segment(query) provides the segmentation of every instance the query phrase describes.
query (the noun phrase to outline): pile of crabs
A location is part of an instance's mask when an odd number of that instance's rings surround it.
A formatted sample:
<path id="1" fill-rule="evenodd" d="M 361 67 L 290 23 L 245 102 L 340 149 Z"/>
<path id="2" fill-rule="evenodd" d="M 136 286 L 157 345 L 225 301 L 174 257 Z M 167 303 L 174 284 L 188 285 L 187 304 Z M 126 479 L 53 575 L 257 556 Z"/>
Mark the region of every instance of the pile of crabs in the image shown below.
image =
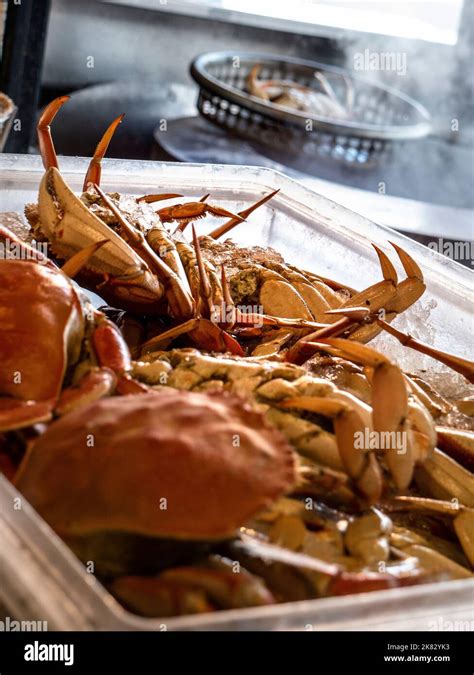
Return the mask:
<path id="1" fill-rule="evenodd" d="M 206 201 L 175 203 L 176 193 L 130 196 L 104 192 L 100 187 L 101 160 L 120 118 L 113 122 L 98 145 L 79 197 L 69 188 L 59 171 L 49 125 L 67 97 L 58 98 L 46 108 L 37 128 L 45 169 L 37 204 L 25 207 L 32 239 L 48 242 L 48 260 L 25 239 L 0 225 L 0 239 L 12 241 L 23 255 L 0 262 L 0 469 L 49 524 L 126 608 L 143 616 L 158 617 L 253 606 L 470 577 L 474 560 L 473 399 L 449 400 L 417 376 L 408 373 L 367 344 L 383 330 L 408 347 L 437 359 L 473 383 L 474 364 L 418 341 L 394 328 L 390 322 L 419 299 L 425 289 L 421 268 L 403 249 L 393 246 L 407 276 L 400 282 L 391 259 L 376 246 L 383 279 L 361 292 L 289 264 L 273 249 L 243 248 L 222 237 L 275 194 L 267 195 L 241 213 L 233 213 Z M 205 214 L 225 219 L 209 236 L 186 235 L 190 223 Z M 95 290 L 109 304 L 98 312 L 81 289 Z M 173 199 L 175 204 L 156 210 L 156 201 Z"/>

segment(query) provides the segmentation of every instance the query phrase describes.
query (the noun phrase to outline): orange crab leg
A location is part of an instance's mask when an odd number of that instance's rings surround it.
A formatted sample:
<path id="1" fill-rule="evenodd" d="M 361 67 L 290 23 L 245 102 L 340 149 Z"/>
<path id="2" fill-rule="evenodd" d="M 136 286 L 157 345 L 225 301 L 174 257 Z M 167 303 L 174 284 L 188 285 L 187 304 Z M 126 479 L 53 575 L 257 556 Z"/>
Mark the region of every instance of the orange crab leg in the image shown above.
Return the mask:
<path id="1" fill-rule="evenodd" d="M 163 223 L 181 219 L 194 219 L 202 217 L 207 213 L 219 217 L 224 217 L 237 218 L 239 222 L 243 219 L 237 215 L 221 207 L 214 206 L 201 201 L 198 201 L 161 208 L 156 212 L 160 219 Z"/>
<path id="2" fill-rule="evenodd" d="M 396 295 L 394 299 L 388 303 L 387 312 L 401 313 L 419 299 L 423 294 L 426 288 L 424 283 L 423 274 L 419 266 L 411 256 L 399 246 L 393 242 L 389 242 L 396 252 L 408 277 L 402 281 L 398 286 Z"/>
<path id="3" fill-rule="evenodd" d="M 102 320 L 95 330 L 92 336 L 92 343 L 98 362 L 102 369 L 109 369 L 116 375 L 117 379 L 116 388 L 118 393 L 123 395 L 147 392 L 149 388 L 132 378 L 129 373 L 131 366 L 131 359 L 128 347 L 118 328 L 108 320 Z"/>
<path id="4" fill-rule="evenodd" d="M 103 135 L 96 148 L 88 168 L 83 185 L 83 191 L 87 190 L 90 184 L 100 184 L 101 174 L 101 162 L 107 151 L 108 147 L 117 127 L 122 121 L 124 117 L 124 112 L 111 123 Z"/>
<path id="5" fill-rule="evenodd" d="M 364 366 L 368 366 L 374 369 L 374 374 L 372 378 L 372 398 L 374 403 L 373 412 L 374 429 L 380 431 L 394 431 L 399 429 L 407 415 L 408 397 L 407 388 L 403 374 L 398 366 L 390 362 L 387 358 L 370 347 L 353 341 L 339 338 L 330 338 L 321 340 L 320 347 L 329 352 L 357 362 Z M 391 398 L 388 406 L 388 398 Z"/>
<path id="6" fill-rule="evenodd" d="M 471 384 L 474 383 L 474 362 L 437 349 L 423 342 L 417 340 L 411 336 L 398 330 L 389 324 L 382 320 L 377 320 L 378 325 L 398 340 L 401 344 L 433 358 L 439 361 L 464 376 Z"/>
<path id="7" fill-rule="evenodd" d="M 104 367 L 92 369 L 81 379 L 77 386 L 69 387 L 63 390 L 55 407 L 55 413 L 61 416 L 78 408 L 89 404 L 112 393 L 116 387 L 117 381 L 115 373 L 108 368 Z"/>
<path id="8" fill-rule="evenodd" d="M 367 346 L 354 341 L 337 338 L 331 338 L 321 341 L 321 348 L 337 356 L 351 360 L 373 369 L 371 388 L 372 386 L 373 427 L 379 434 L 397 432 L 408 434 L 407 420 L 409 409 L 409 403 L 407 385 L 403 374 L 399 367 L 377 351 Z M 390 447 L 385 450 L 386 461 L 397 487 L 401 490 L 406 489 L 412 480 L 416 458 L 414 448 L 414 442 L 410 442 L 402 453 L 398 447 Z"/>
<path id="9" fill-rule="evenodd" d="M 339 315 L 343 318 L 319 332 L 307 336 L 296 343 L 286 354 L 286 360 L 300 364 L 312 356 L 314 352 L 309 343 L 328 337 L 341 335 L 347 333 L 351 340 L 366 342 L 376 336 L 381 329 L 374 320 L 383 309 L 386 313 L 386 318 L 390 320 L 413 304 L 423 293 L 425 289 L 422 272 L 417 264 L 403 249 L 392 243 L 408 276 L 399 285 L 396 270 L 387 255 L 376 245 L 372 244 L 378 255 L 384 280 L 375 284 L 360 292 L 355 294 L 338 308 L 325 312 L 328 314 Z M 366 311 L 365 316 L 358 316 L 364 307 Z M 365 320 L 365 325 L 358 325 Z"/>
<path id="10" fill-rule="evenodd" d="M 300 365 L 313 356 L 318 350 L 318 341 L 324 338 L 339 335 L 352 326 L 355 322 L 359 322 L 366 318 L 370 315 L 370 310 L 365 307 L 351 307 L 344 311 L 345 316 L 340 320 L 321 328 L 297 341 L 285 354 L 286 361 Z M 328 310 L 327 314 L 340 314 L 339 308 L 335 310 Z"/>
<path id="11" fill-rule="evenodd" d="M 214 323 L 207 319 L 201 318 L 193 318 L 154 337 L 146 342 L 142 346 L 142 352 L 156 351 L 164 348 L 163 346 L 167 341 L 172 340 L 182 335 L 188 334 L 192 341 L 197 344 L 200 348 L 208 351 L 223 352 L 229 352 L 238 356 L 244 356 L 245 354 L 239 342 L 228 333 L 220 328 Z"/>
<path id="12" fill-rule="evenodd" d="M 212 300 L 212 290 L 202 256 L 200 245 L 193 224 L 192 229 L 193 242 L 199 274 L 200 284 L 200 308 L 204 310 L 204 314 L 205 318 L 210 318 L 213 314 L 214 308 L 214 304 Z"/>
<path id="13" fill-rule="evenodd" d="M 262 198 L 247 208 L 239 212 L 238 213 L 238 218 L 233 217 L 228 221 L 214 230 L 209 235 L 212 239 L 217 239 L 224 235 L 248 217 L 252 212 L 275 196 L 280 191 L 277 189 Z"/>
<path id="14" fill-rule="evenodd" d="M 73 279 L 83 268 L 94 254 L 103 246 L 109 242 L 109 240 L 105 239 L 91 244 L 75 254 L 65 262 L 61 269 L 69 278 Z"/>
<path id="15" fill-rule="evenodd" d="M 152 203 L 169 199 L 174 198 L 179 198 L 184 196 L 182 194 L 172 193 L 162 193 L 156 194 L 144 195 L 136 199 L 137 203 L 143 202 L 148 203 Z"/>
<path id="16" fill-rule="evenodd" d="M 189 219 L 185 219 L 177 227 L 175 232 L 184 232 L 188 225 L 190 221 Z M 210 193 L 208 193 L 202 196 L 199 200 L 200 204 L 206 202 L 210 195 Z"/>
<path id="17" fill-rule="evenodd" d="M 54 412 L 58 415 L 62 415 L 111 394 L 115 392 L 122 395 L 141 393 L 151 391 L 148 387 L 135 380 L 130 376 L 131 362 L 129 350 L 121 334 L 114 324 L 107 320 L 99 313 L 95 313 L 95 317 L 99 322 L 91 337 L 91 343 L 99 366 L 92 369 L 83 376 L 77 385 L 63 390 L 55 407 Z"/>
<path id="18" fill-rule="evenodd" d="M 57 156 L 51 134 L 50 126 L 59 110 L 70 97 L 68 96 L 60 96 L 53 100 L 44 110 L 38 121 L 37 128 L 37 132 L 40 151 L 42 157 L 44 168 L 48 169 L 52 167 L 58 168 Z"/>
<path id="19" fill-rule="evenodd" d="M 379 258 L 384 279 L 358 293 L 357 293 L 344 303 L 337 309 L 343 309 L 353 307 L 367 306 L 372 313 L 386 306 L 395 296 L 398 282 L 398 278 L 394 267 L 384 252 L 373 244 Z"/>
<path id="20" fill-rule="evenodd" d="M 52 417 L 54 406 L 54 400 L 50 400 L 37 402 L 29 401 L 24 401 L 17 399 L 0 397 L 0 432 L 15 430 L 30 426 L 37 423 L 49 421 Z"/>
<path id="21" fill-rule="evenodd" d="M 372 504 L 376 502 L 381 498 L 383 486 L 382 472 L 372 452 L 364 452 L 354 447 L 354 440 L 357 434 L 363 435 L 367 426 L 364 413 L 350 406 L 348 402 L 329 397 L 299 396 L 282 401 L 279 406 L 286 409 L 297 409 L 314 412 L 332 418 L 337 441 L 339 454 L 344 467 L 347 473 L 356 483 L 359 489 Z"/>

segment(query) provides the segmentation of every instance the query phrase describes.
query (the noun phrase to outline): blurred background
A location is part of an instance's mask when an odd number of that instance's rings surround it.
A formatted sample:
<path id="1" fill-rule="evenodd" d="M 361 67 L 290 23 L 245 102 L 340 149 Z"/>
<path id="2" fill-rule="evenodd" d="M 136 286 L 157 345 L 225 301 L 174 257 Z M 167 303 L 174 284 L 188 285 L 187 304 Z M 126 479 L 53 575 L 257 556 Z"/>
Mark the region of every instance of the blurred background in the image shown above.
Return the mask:
<path id="1" fill-rule="evenodd" d="M 236 0 L 26 0 L 0 3 L 3 31 L 0 87 L 18 107 L 4 151 L 16 153 L 36 152 L 34 129 L 39 109 L 57 95 L 68 93 L 73 96 L 53 124 L 57 153 L 89 156 L 108 123 L 121 112 L 126 114 L 106 154 L 111 157 L 264 165 L 283 171 L 328 197 L 380 223 L 397 228 L 430 245 L 442 247 L 442 240 L 471 242 L 474 237 L 473 205 L 474 193 L 473 0 L 454 0 L 373 2 L 295 0 L 288 2 Z M 362 126 L 346 134 L 340 127 L 314 123 L 311 140 L 299 136 L 289 117 L 262 119 L 249 107 L 254 133 L 229 124 L 232 101 L 215 103 L 215 91 L 203 89 L 190 74 L 190 65 L 199 54 L 226 50 L 227 60 L 255 52 L 255 63 L 264 63 L 267 56 L 308 61 L 343 69 L 347 76 L 397 90 L 410 99 L 397 117 L 389 113 L 398 104 L 390 92 L 355 83 L 356 111 Z M 219 58 L 212 72 L 225 86 L 228 73 Z M 453 255 L 462 263 L 472 267 L 470 246 Z M 297 79 L 295 66 L 278 70 Z M 397 138 L 390 137 L 395 121 L 399 125 Z M 367 138 L 364 123 L 374 126 Z"/>

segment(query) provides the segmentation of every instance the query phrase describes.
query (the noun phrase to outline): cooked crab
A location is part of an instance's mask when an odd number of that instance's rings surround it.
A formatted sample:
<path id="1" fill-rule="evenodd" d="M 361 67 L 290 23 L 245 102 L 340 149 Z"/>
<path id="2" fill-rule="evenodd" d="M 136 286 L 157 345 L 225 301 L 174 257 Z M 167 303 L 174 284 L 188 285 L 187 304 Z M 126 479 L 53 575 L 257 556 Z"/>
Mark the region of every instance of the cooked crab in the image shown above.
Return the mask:
<path id="1" fill-rule="evenodd" d="M 95 310 L 67 275 L 84 261 L 71 258 L 68 266 L 62 271 L 33 248 L 17 239 L 15 235 L 0 225 L 0 240 L 15 242 L 21 258 L 0 260 L 0 304 L 3 314 L 0 331 L 0 431 L 18 429 L 50 420 L 53 414 L 63 414 L 72 409 L 115 391 L 145 391 L 145 387 L 132 380 L 129 373 L 131 366 L 129 351 L 118 329 L 99 312 Z"/>
<path id="2" fill-rule="evenodd" d="M 389 586 L 404 581 L 390 574 L 353 574 L 343 568 L 309 556 L 291 557 L 290 553 L 247 535 L 238 535 L 238 529 L 292 488 L 296 478 L 294 453 L 281 433 L 265 423 L 262 415 L 232 396 L 177 391 L 170 388 L 161 392 L 101 400 L 57 420 L 30 447 L 15 480 L 16 487 L 62 538 L 85 560 L 94 562 L 96 572 L 107 575 L 159 573 L 159 583 L 153 592 L 170 591 L 178 584 L 205 589 L 217 575 L 223 584 L 229 576 L 182 567 L 204 559 L 240 536 L 244 545 L 260 547 L 267 560 L 285 561 L 306 569 L 318 577 L 320 586 L 328 595 L 342 583 L 353 591 L 366 590 L 373 584 Z M 246 603 L 271 601 L 270 593 L 256 592 L 245 594 Z M 115 585 L 119 594 L 130 599 L 130 582 L 118 581 Z M 244 573 L 238 582 L 255 584 L 252 577 Z M 240 592 L 233 602 L 243 602 Z M 181 567 L 162 573 L 172 565 Z"/>
<path id="3" fill-rule="evenodd" d="M 347 340 L 334 339 L 322 342 L 320 348 L 337 353 L 336 360 L 340 366 L 344 362 L 343 357 L 364 365 L 364 370 L 356 373 L 362 380 L 354 380 L 353 368 L 349 367 L 350 378 L 340 386 L 295 365 L 257 359 L 206 355 L 192 349 L 173 350 L 169 352 L 150 353 L 134 364 L 133 375 L 150 386 L 166 386 L 195 391 L 233 392 L 244 396 L 266 415 L 267 420 L 279 428 L 302 457 L 297 494 L 309 494 L 334 505 L 341 504 L 353 511 L 362 508 L 364 503 L 376 503 L 393 494 L 406 494 L 407 489 L 414 486 L 413 479 L 423 485 L 423 494 L 444 499 L 454 499 L 468 507 L 473 506 L 468 496 L 473 476 L 458 463 L 435 448 L 438 442 L 434 421 L 399 368 L 382 355 L 367 347 Z"/>
<path id="4" fill-rule="evenodd" d="M 344 75 L 343 79 L 345 88 L 345 100 L 344 105 L 340 102 L 327 77 L 320 71 L 315 72 L 315 79 L 321 88 L 321 91 L 289 80 L 272 79 L 268 80 L 258 78 L 262 67 L 259 63 L 250 70 L 247 80 L 247 87 L 250 94 L 277 105 L 323 117 L 339 119 L 348 119 L 351 115 L 354 97 L 354 88 L 351 80 Z"/>
<path id="5" fill-rule="evenodd" d="M 176 193 L 153 194 L 137 198 L 114 194 L 106 195 L 100 188 L 100 162 L 122 116 L 113 121 L 98 145 L 84 182 L 85 191 L 80 198 L 72 192 L 57 169 L 58 164 L 50 131 L 50 124 L 67 97 L 60 97 L 47 106 L 38 124 L 38 136 L 46 172 L 40 185 L 38 205 L 28 205 L 26 213 L 36 235 L 47 239 L 54 255 L 59 259 L 66 259 L 93 245 L 102 242 L 87 260 L 81 271 L 81 281 L 95 289 L 112 304 L 144 313 L 161 314 L 182 322 L 202 318 L 200 335 L 213 328 L 205 323 L 209 318 L 221 327 L 229 328 L 229 319 L 216 316 L 215 309 L 230 302 L 236 304 L 253 300 L 257 303 L 257 313 L 271 316 L 276 327 L 285 319 L 294 319 L 312 329 L 311 322 L 327 326 L 331 334 L 350 334 L 353 339 L 367 341 L 382 329 L 373 321 L 382 308 L 388 321 L 415 302 L 424 291 L 422 274 L 415 262 L 401 249 L 396 250 L 409 277 L 399 284 L 395 270 L 387 256 L 378 248 L 384 280 L 359 293 L 326 279 L 290 266 L 277 254 L 257 250 L 241 249 L 229 243 L 219 244 L 216 239 L 240 222 L 275 194 L 269 194 L 237 215 L 204 200 L 164 207 L 155 212 L 150 204 L 160 199 L 176 197 Z M 201 217 L 205 213 L 231 218 L 201 242 L 203 253 L 184 239 L 181 232 L 190 220 Z M 165 224 L 174 220 L 179 222 L 179 235 L 168 233 Z M 282 334 L 294 334 L 294 326 L 283 325 L 277 343 L 283 344 Z M 364 305 L 365 325 L 361 325 L 361 316 L 352 310 Z M 229 278 L 230 290 L 227 294 L 225 275 Z M 217 269 L 224 266 L 222 279 Z"/>

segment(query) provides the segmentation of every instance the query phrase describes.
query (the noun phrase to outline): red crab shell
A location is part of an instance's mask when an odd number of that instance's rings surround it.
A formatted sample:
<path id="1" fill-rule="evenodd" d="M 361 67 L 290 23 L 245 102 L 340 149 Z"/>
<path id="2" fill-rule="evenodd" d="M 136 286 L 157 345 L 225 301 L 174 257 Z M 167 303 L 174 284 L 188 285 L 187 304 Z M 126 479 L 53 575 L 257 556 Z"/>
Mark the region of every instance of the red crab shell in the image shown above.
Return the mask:
<path id="1" fill-rule="evenodd" d="M 18 488 L 35 508 L 60 535 L 67 538 L 105 531 L 127 532 L 163 538 L 198 540 L 213 540 L 231 537 L 235 530 L 258 511 L 286 492 L 295 481 L 294 453 L 280 432 L 266 425 L 262 415 L 252 410 L 239 399 L 228 395 L 212 395 L 167 389 L 162 392 L 102 400 L 55 421 L 31 448 L 20 469 L 16 483 Z"/>
<path id="2" fill-rule="evenodd" d="M 83 333 L 83 320 L 80 300 L 70 281 L 51 265 L 27 260 L 1 260 L 0 268 L 0 396 L 8 396 L 24 400 L 41 401 L 58 398 L 68 361 L 77 359 Z"/>

